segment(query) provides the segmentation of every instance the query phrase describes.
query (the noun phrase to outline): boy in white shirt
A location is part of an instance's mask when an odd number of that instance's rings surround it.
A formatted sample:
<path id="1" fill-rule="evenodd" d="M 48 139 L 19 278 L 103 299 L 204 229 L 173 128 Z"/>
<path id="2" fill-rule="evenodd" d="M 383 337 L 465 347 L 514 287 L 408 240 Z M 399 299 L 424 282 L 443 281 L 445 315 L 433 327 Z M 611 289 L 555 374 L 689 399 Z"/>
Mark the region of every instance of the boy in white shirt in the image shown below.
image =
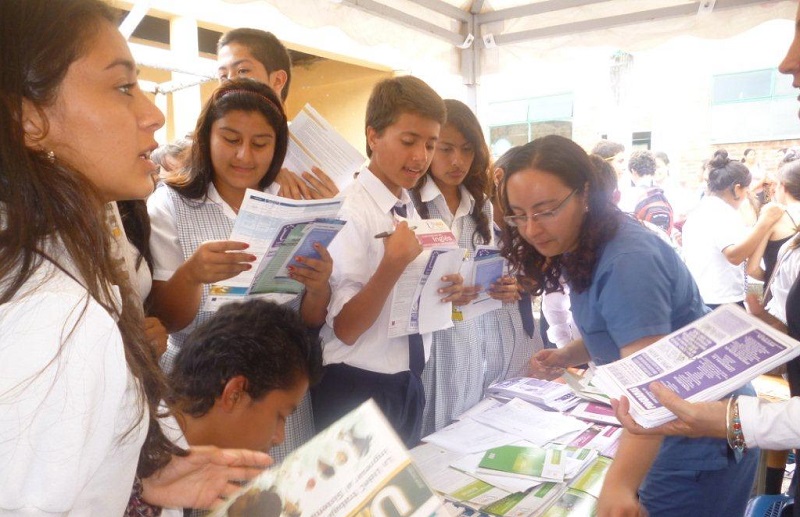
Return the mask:
<path id="1" fill-rule="evenodd" d="M 395 223 L 395 214 L 412 219 L 417 216 L 407 190 L 415 185 L 429 167 L 441 127 L 445 120 L 445 107 L 441 98 L 424 82 L 411 76 L 386 79 L 376 85 L 368 102 L 366 118 L 367 153 L 371 161 L 360 172 L 356 180 L 342 194 L 345 198 L 341 216 L 348 222 L 328 249 L 335 261 L 331 281 L 332 294 L 326 322 L 321 331 L 325 372 L 322 382 L 312 392 L 316 429 L 321 430 L 367 399 L 373 398 L 406 444 L 412 446 L 419 442 L 424 396 L 420 376 L 430 350 L 431 334 L 389 338 L 390 299 L 393 288 L 405 269 L 422 251 L 422 247 L 406 222 Z M 462 279 L 457 273 L 443 277 L 442 302 L 449 303 L 460 295 Z M 375 238 L 379 233 L 392 232 L 388 238 Z"/>

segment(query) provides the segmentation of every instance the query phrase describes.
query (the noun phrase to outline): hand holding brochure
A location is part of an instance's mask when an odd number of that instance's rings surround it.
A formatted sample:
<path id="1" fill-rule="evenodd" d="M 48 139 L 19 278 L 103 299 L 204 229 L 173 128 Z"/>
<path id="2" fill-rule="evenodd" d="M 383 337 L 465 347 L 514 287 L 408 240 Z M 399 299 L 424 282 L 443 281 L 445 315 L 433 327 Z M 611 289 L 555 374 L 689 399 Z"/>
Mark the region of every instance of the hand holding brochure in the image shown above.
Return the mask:
<path id="1" fill-rule="evenodd" d="M 257 257 L 253 268 L 227 280 L 213 284 L 210 288 L 205 310 L 215 310 L 224 303 L 241 300 L 244 296 L 281 293 L 292 297 L 303 291 L 302 283 L 288 277 L 287 266 L 301 266 L 296 257 L 320 258 L 313 245 L 316 241 L 327 247 L 346 223 L 336 218 L 344 200 L 338 199 L 312 200 L 293 200 L 272 195 L 248 188 L 231 233 L 230 240 L 244 242 L 250 245 L 247 251 Z"/>
<path id="2" fill-rule="evenodd" d="M 675 419 L 671 412 L 659 404 L 648 386 L 654 381 L 662 382 L 681 397 L 693 402 L 718 400 L 727 394 L 741 387 L 754 378 L 800 355 L 800 343 L 774 329 L 736 305 L 725 305 L 632 355 L 612 363 L 598 367 L 594 382 L 615 399 L 624 394 L 631 402 L 630 415 L 643 427 L 654 427 Z"/>
<path id="3" fill-rule="evenodd" d="M 474 318 L 502 307 L 502 302 L 491 297 L 489 293 L 493 284 L 502 277 L 507 268 L 506 260 L 500 254 L 500 250 L 493 246 L 478 245 L 471 259 L 464 262 L 461 271 L 465 286 L 472 286 L 480 288 L 477 298 L 465 306 L 457 307 L 454 313 L 454 320 L 458 316 L 462 321 Z"/>
<path id="4" fill-rule="evenodd" d="M 392 291 L 391 299 L 390 323 L 387 336 L 391 338 L 417 333 L 426 333 L 452 326 L 452 311 L 451 304 L 441 303 L 437 290 L 442 286 L 441 276 L 458 272 L 465 252 L 458 247 L 457 240 L 452 232 L 441 219 L 426 219 L 409 222 L 416 227 L 415 233 L 424 250 L 407 266 Z"/>
<path id="5" fill-rule="evenodd" d="M 213 517 L 240 515 L 288 515 L 294 517 L 338 517 L 370 514 L 370 509 L 382 508 L 389 515 L 402 515 L 410 517 L 445 516 L 442 502 L 428 486 L 403 445 L 374 402 L 370 400 L 346 415 L 291 454 L 278 466 L 265 471 L 213 513 Z M 275 513 L 265 513 L 267 508 L 273 508 Z"/>
<path id="6" fill-rule="evenodd" d="M 301 177 L 303 172 L 313 173 L 311 168 L 316 166 L 325 172 L 334 182 L 341 191 L 353 180 L 355 174 L 361 167 L 365 161 L 364 156 L 338 133 L 329 122 L 307 103 L 289 126 L 289 144 L 283 166 L 291 172 Z"/>

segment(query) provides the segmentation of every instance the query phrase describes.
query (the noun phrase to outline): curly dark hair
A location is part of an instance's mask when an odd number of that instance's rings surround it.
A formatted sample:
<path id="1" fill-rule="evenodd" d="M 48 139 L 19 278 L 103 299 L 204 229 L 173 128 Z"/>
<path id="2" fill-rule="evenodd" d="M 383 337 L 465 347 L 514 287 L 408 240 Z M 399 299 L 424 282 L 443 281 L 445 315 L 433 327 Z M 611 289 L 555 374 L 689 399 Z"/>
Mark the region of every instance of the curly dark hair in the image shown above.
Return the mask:
<path id="1" fill-rule="evenodd" d="M 288 145 L 288 130 L 287 119 L 280 100 L 270 87 L 251 79 L 242 78 L 224 82 L 212 95 L 205 105 L 198 119 L 193 136 L 191 151 L 191 159 L 188 173 L 166 178 L 165 182 L 186 198 L 197 200 L 206 198 L 209 186 L 212 182 L 215 174 L 211 156 L 211 131 L 213 123 L 232 111 L 255 112 L 261 113 L 275 132 L 276 136 L 273 158 L 264 176 L 257 186 L 262 190 L 271 184 L 277 176 L 283 163 Z"/>
<path id="2" fill-rule="evenodd" d="M 489 199 L 490 188 L 489 173 L 489 150 L 484 138 L 480 124 L 477 118 L 467 105 L 459 101 L 451 99 L 444 100 L 447 111 L 447 119 L 445 125 L 451 125 L 464 136 L 474 150 L 474 158 L 462 184 L 472 196 L 475 202 L 470 215 L 478 225 L 472 237 L 473 244 L 488 244 L 491 240 L 491 228 L 489 219 L 483 209 Z M 425 182 L 431 179 L 431 168 L 429 167 L 426 173 L 416 185 L 411 189 L 410 194 L 417 210 L 422 218 L 426 219 L 430 217 L 428 207 L 423 204 L 420 197 L 420 191 Z"/>
<path id="3" fill-rule="evenodd" d="M 270 391 L 291 389 L 302 377 L 308 379 L 310 385 L 316 384 L 323 374 L 320 341 L 310 337 L 299 315 L 289 308 L 259 299 L 254 299 L 243 303 L 232 303 L 223 306 L 209 319 L 192 332 L 176 357 L 174 368 L 168 377 L 169 393 L 166 399 L 170 407 L 197 418 L 207 413 L 221 395 L 227 382 L 235 376 L 242 375 L 247 378 L 247 394 L 254 399 L 260 399 Z"/>
<path id="4" fill-rule="evenodd" d="M 562 290 L 559 278 L 564 274 L 572 290 L 579 294 L 589 288 L 602 246 L 614 236 L 624 215 L 614 204 L 606 182 L 601 180 L 590 158 L 582 148 L 569 139 L 555 135 L 549 135 L 535 140 L 522 146 L 516 151 L 507 164 L 501 192 L 503 207 L 507 214 L 510 210 L 506 185 L 510 178 L 521 171 L 533 169 L 554 175 L 578 194 L 582 194 L 588 190 L 588 210 L 581 224 L 577 249 L 572 252 L 549 258 L 542 255 L 521 236 L 519 229 L 504 224 L 504 234 L 508 237 L 503 241 L 502 255 L 507 258 L 524 287 L 534 295 Z"/>
<path id="5" fill-rule="evenodd" d="M 657 167 L 655 155 L 650 150 L 638 150 L 631 153 L 628 162 L 628 168 L 640 176 L 651 176 L 655 174 Z"/>

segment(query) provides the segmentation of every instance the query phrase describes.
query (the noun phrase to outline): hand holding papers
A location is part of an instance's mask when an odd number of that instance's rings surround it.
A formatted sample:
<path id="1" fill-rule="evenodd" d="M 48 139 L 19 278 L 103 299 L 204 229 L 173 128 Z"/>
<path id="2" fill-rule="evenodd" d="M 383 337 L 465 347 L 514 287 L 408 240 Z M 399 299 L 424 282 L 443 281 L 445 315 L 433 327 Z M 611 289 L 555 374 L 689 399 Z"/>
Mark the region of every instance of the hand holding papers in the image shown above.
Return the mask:
<path id="1" fill-rule="evenodd" d="M 439 219 L 425 220 L 413 221 L 416 237 L 422 247 L 422 251 L 406 268 L 394 287 L 391 299 L 391 313 L 388 337 L 397 337 L 417 333 L 426 333 L 452 326 L 452 311 L 451 304 L 442 302 L 438 290 L 441 286 L 441 277 L 459 271 L 465 252 L 458 247 L 456 238 L 444 222 Z"/>
<path id="2" fill-rule="evenodd" d="M 598 367 L 593 381 L 614 399 L 624 395 L 630 400 L 630 414 L 639 425 L 649 428 L 674 420 L 675 416 L 662 406 L 649 387 L 651 382 L 659 381 L 683 398 L 692 402 L 717 400 L 756 377 L 793 358 L 800 355 L 800 343 L 765 324 L 736 305 L 725 305 L 632 355 L 610 364 Z"/>
<path id="3" fill-rule="evenodd" d="M 461 272 L 467 286 L 474 286 L 477 290 L 477 297 L 468 304 L 458 307 L 453 319 L 468 320 L 502 307 L 502 302 L 491 297 L 489 293 L 492 289 L 493 284 L 501 278 L 507 268 L 507 263 L 496 247 L 480 245 L 476 247 L 475 255 L 463 263 Z"/>
<path id="4" fill-rule="evenodd" d="M 290 298 L 301 292 L 303 288 L 301 283 L 290 278 L 288 267 L 302 267 L 302 263 L 297 261 L 297 257 L 316 258 L 320 255 L 313 245 L 317 243 L 327 247 L 345 223 L 336 218 L 343 200 L 333 199 L 314 201 L 292 200 L 248 189 L 231 233 L 230 240 L 249 243 L 248 252 L 256 256 L 255 267 L 223 282 L 211 285 L 206 310 L 215 310 L 223 303 L 238 300 L 247 295 L 275 293 L 283 293 Z"/>
<path id="5" fill-rule="evenodd" d="M 348 414 L 288 456 L 281 465 L 264 472 L 213 513 L 214 517 L 241 515 L 291 515 L 295 517 L 334 517 L 371 514 L 370 508 L 380 508 L 390 514 L 418 517 L 445 516 L 442 510 L 443 503 L 428 486 L 403 445 L 375 404 L 370 400 Z M 264 513 L 264 506 L 257 505 L 268 500 L 277 511 L 273 513 Z"/>
<path id="6" fill-rule="evenodd" d="M 316 111 L 310 105 L 306 104 L 292 122 L 289 128 L 289 144 L 283 166 L 287 169 L 302 178 L 302 173 L 306 171 L 311 172 L 313 167 L 317 167 L 323 170 L 333 181 L 340 191 L 353 180 L 354 173 L 360 169 L 365 160 L 362 154 L 348 142 Z"/>

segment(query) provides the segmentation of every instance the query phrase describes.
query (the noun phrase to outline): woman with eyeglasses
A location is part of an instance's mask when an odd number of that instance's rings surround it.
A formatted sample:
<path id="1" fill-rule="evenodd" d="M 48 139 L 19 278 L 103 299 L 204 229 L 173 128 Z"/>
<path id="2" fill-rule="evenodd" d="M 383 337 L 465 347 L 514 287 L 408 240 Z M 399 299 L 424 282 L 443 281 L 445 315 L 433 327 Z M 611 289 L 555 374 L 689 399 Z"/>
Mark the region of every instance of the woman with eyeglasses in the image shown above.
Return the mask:
<path id="1" fill-rule="evenodd" d="M 738 210 L 748 197 L 752 177 L 746 166 L 738 161 L 729 159 L 726 151 L 718 150 L 710 162 L 707 186 L 708 193 L 688 218 L 682 230 L 683 249 L 685 261 L 697 284 L 704 301 L 711 309 L 728 302 L 743 305 L 745 297 L 745 275 L 744 263 L 768 237 L 773 227 L 783 216 L 784 210 L 781 206 L 771 203 L 764 206 L 754 226 L 748 230 L 744 224 Z"/>
<path id="2" fill-rule="evenodd" d="M 572 141 L 552 134 L 522 146 L 508 163 L 502 192 L 507 234 L 503 253 L 533 293 L 557 291 L 562 274 L 569 284 L 572 313 L 582 337 L 559 349 L 542 350 L 531 358 L 531 375 L 553 379 L 568 367 L 592 361 L 601 365 L 626 357 L 702 316 L 707 311 L 689 271 L 667 242 L 613 205 L 612 196 L 586 152 Z M 757 466 L 757 454 L 748 455 L 738 462 L 723 439 L 662 438 L 627 434 L 623 434 L 615 460 L 607 475 L 598 505 L 599 516 L 648 514 L 654 516 L 699 515 L 743 515 Z M 741 392 L 752 394 L 750 386 Z"/>

